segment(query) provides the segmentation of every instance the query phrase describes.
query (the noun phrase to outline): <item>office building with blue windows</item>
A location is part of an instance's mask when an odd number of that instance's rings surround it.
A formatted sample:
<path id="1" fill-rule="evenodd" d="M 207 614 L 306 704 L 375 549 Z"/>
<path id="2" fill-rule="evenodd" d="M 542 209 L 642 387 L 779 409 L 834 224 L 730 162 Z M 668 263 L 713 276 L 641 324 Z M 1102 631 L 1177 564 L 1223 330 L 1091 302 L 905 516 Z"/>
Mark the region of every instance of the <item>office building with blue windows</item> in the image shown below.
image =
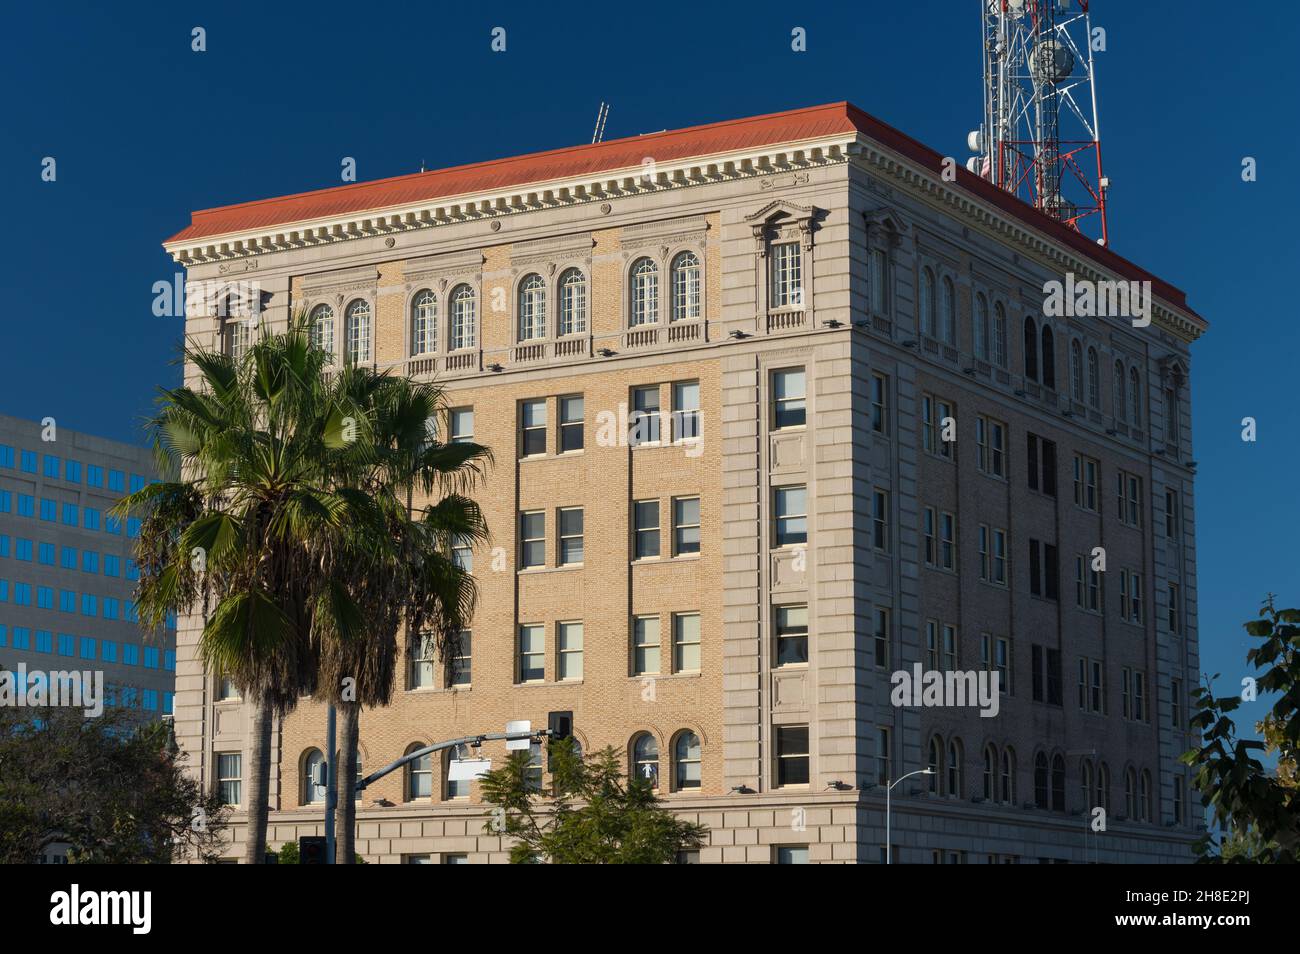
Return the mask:
<path id="1" fill-rule="evenodd" d="M 153 634 L 141 628 L 133 597 L 138 575 L 133 555 L 141 524 L 135 517 L 119 520 L 108 512 L 120 498 L 154 480 L 153 458 L 147 449 L 0 414 L 0 668 L 16 672 L 23 663 L 28 672 L 102 671 L 106 707 L 127 707 L 150 719 L 171 714 L 175 679 L 175 623 Z"/>

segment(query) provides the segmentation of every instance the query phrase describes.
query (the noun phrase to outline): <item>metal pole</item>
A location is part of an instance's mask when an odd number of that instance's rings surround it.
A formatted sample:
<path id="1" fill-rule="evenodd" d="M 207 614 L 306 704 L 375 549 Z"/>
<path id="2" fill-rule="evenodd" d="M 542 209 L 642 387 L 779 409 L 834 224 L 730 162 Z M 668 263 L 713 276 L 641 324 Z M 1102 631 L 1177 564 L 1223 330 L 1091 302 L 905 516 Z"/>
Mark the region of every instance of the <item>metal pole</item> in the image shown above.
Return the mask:
<path id="1" fill-rule="evenodd" d="M 886 842 L 885 846 L 886 852 L 886 864 L 892 863 L 892 853 L 891 836 L 890 817 L 892 785 L 888 785 L 886 794 L 887 798 L 886 817 Z"/>
<path id="2" fill-rule="evenodd" d="M 328 705 L 327 724 L 326 755 L 327 776 L 325 810 L 326 864 L 335 864 L 335 818 L 337 799 L 336 784 L 337 778 L 336 755 L 336 709 L 334 703 Z"/>

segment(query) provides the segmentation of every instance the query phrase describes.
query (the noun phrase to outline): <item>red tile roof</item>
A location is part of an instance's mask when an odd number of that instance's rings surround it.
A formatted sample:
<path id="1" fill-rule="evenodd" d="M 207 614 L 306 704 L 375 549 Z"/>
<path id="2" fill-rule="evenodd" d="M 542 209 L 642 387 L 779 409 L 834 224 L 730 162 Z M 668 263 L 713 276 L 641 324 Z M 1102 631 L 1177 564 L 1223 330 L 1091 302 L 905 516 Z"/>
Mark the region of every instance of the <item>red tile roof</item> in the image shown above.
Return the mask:
<path id="1" fill-rule="evenodd" d="M 924 168 L 939 174 L 944 156 L 845 101 L 830 104 L 590 144 L 347 185 L 192 212 L 191 225 L 166 240 L 167 244 L 280 226 L 321 218 L 386 209 L 407 204 L 638 167 L 646 156 L 665 162 L 859 132 Z M 1155 295 L 1186 311 L 1185 293 L 968 171 L 958 168 L 957 183 L 997 208 L 1128 279 L 1151 281 Z"/>

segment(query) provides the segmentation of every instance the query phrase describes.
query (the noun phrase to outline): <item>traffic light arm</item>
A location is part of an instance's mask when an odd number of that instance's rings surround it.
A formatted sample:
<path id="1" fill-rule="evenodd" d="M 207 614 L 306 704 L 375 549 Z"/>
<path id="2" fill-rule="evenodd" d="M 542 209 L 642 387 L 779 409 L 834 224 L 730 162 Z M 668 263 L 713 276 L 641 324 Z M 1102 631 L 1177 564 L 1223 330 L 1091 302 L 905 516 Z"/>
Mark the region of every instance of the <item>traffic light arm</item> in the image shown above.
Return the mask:
<path id="1" fill-rule="evenodd" d="M 535 731 L 506 733 L 491 733 L 465 737 L 436 743 L 411 752 L 364 778 L 355 784 L 355 791 L 360 792 L 376 781 L 397 769 L 413 761 L 431 753 L 462 745 L 470 745 L 477 746 L 485 741 L 508 740 L 534 740 L 540 742 L 552 734 L 551 729 L 540 729 Z"/>

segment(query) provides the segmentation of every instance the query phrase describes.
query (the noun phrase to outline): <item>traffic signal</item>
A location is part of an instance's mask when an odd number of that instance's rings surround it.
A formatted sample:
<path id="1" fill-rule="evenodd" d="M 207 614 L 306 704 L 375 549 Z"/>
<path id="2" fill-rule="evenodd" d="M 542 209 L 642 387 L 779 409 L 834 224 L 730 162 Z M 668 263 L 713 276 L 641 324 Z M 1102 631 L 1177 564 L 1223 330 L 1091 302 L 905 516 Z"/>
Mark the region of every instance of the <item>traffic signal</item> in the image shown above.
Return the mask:
<path id="1" fill-rule="evenodd" d="M 322 865 L 327 863 L 326 853 L 327 839 L 323 836 L 299 836 L 299 863 L 303 865 L 312 864 Z"/>

